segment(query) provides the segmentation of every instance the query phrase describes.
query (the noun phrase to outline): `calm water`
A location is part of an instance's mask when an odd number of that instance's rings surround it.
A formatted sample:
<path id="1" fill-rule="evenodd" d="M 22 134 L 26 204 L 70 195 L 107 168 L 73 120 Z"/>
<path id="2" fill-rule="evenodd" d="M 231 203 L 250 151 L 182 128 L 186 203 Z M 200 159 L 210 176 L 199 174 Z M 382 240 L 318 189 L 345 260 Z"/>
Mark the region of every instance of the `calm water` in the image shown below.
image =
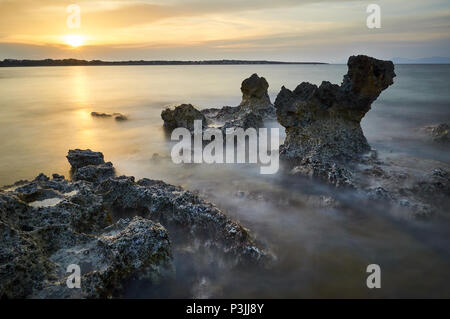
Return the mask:
<path id="1" fill-rule="evenodd" d="M 313 207 L 309 202 L 311 195 L 327 195 L 331 191 L 321 186 L 289 181 L 279 176 L 261 177 L 256 167 L 238 166 L 174 166 L 165 156 L 171 151 L 162 129 L 161 111 L 166 105 L 191 102 L 200 108 L 238 105 L 241 99 L 240 82 L 255 72 L 267 79 L 270 85 L 269 92 L 273 102 L 282 85 L 292 89 L 303 80 L 318 84 L 324 79 L 339 84 L 347 69 L 345 65 L 254 65 L 250 66 L 129 66 L 0 68 L 0 185 L 10 184 L 20 179 L 31 179 L 41 172 L 68 175 L 69 166 L 65 158 L 69 148 L 87 148 L 104 152 L 106 160 L 112 161 L 120 174 L 159 179 L 199 192 L 253 231 L 257 238 L 269 245 L 279 258 L 276 267 L 263 273 L 254 269 L 233 273 L 212 271 L 208 261 L 187 260 L 175 255 L 178 268 L 176 282 L 167 283 L 157 292 L 141 287 L 130 290 L 130 296 L 147 297 L 383 297 L 449 296 L 450 245 L 448 227 L 431 222 L 421 223 L 397 218 L 381 207 L 362 208 L 348 195 L 348 208 L 341 210 Z M 415 130 L 424 125 L 450 121 L 450 66 L 401 65 L 396 67 L 396 83 L 381 95 L 363 121 L 363 128 L 370 143 L 382 153 L 450 163 L 450 152 L 422 140 Z M 370 292 L 365 285 L 365 266 L 376 262 L 382 266 L 382 289 Z M 112 119 L 97 119 L 90 116 L 91 111 L 127 114 L 129 121 L 117 122 Z M 269 200 L 240 198 L 237 193 L 261 194 Z M 164 159 L 158 162 L 150 160 L 156 152 Z"/>

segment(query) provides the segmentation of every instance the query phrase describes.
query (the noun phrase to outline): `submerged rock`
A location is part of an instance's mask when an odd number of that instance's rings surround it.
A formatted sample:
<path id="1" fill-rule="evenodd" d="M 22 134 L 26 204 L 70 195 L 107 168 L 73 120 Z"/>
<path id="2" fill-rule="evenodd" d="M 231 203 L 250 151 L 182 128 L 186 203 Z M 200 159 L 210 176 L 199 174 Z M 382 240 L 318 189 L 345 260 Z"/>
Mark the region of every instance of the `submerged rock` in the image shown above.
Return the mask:
<path id="1" fill-rule="evenodd" d="M 112 113 L 114 114 L 95 112 L 91 112 L 91 116 L 101 118 L 108 118 L 115 117 L 113 118 L 117 121 L 124 121 L 128 120 L 128 117 L 120 113 Z"/>
<path id="2" fill-rule="evenodd" d="M 128 120 L 128 117 L 122 114 L 116 114 L 114 117 L 116 121 L 124 121 Z"/>
<path id="3" fill-rule="evenodd" d="M 172 253 L 180 247 L 190 246 L 192 253 L 208 251 L 212 258 L 220 258 L 222 267 L 233 267 L 250 263 L 257 264 L 271 260 L 271 255 L 257 246 L 247 230 L 229 218 L 212 204 L 206 202 L 192 193 L 160 181 L 145 179 L 135 182 L 133 177 L 116 177 L 111 163 L 104 163 L 103 153 L 77 149 L 69 151 L 68 159 L 74 171 L 74 179 L 70 181 L 55 173 L 52 179 L 42 174 L 30 182 L 24 180 L 14 186 L 0 192 L 0 236 L 2 240 L 0 247 L 0 297 L 15 298 L 31 297 L 42 298 L 99 298 L 120 296 L 129 281 L 144 280 L 152 284 L 173 274 Z M 70 289 L 65 285 L 70 273 L 65 272 L 70 264 L 79 265 L 81 270 L 81 289 Z"/>
<path id="4" fill-rule="evenodd" d="M 95 117 L 106 118 L 112 117 L 112 115 L 107 113 L 95 112 L 91 112 L 91 116 Z"/>

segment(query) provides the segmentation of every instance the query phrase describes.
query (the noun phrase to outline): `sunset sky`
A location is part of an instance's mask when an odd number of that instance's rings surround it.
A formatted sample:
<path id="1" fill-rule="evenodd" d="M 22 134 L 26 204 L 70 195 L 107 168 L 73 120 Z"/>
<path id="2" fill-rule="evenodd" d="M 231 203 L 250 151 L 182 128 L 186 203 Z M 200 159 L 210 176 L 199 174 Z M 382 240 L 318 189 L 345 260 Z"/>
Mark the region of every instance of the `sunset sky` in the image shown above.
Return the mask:
<path id="1" fill-rule="evenodd" d="M 415 58 L 437 56 L 450 56 L 450 0 L 388 0 L 376 1 L 310 0 L 157 0 L 82 0 L 76 1 L 46 0 L 0 0 L 0 59 L 9 58 L 41 59 L 46 58 L 75 58 L 113 60 L 162 59 L 196 60 L 207 59 L 265 59 L 272 60 L 342 62 L 351 54 L 360 53 L 388 59 L 395 57 Z M 366 25 L 366 9 L 369 3 L 380 4 L 382 28 L 369 30 Z M 81 27 L 77 29 L 68 29 L 66 6 L 76 3 L 81 9 Z M 74 48 L 67 43 L 83 44 Z"/>

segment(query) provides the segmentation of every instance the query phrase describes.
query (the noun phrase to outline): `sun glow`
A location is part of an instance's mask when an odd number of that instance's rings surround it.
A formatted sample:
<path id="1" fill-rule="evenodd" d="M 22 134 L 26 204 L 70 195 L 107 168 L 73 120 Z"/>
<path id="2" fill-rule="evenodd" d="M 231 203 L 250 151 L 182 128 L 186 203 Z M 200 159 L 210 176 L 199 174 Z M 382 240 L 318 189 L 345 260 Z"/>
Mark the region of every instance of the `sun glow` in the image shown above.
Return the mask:
<path id="1" fill-rule="evenodd" d="M 64 40 L 67 45 L 74 47 L 78 47 L 83 45 L 85 41 L 85 40 L 84 36 L 80 35 L 66 35 L 65 37 L 64 35 Z"/>

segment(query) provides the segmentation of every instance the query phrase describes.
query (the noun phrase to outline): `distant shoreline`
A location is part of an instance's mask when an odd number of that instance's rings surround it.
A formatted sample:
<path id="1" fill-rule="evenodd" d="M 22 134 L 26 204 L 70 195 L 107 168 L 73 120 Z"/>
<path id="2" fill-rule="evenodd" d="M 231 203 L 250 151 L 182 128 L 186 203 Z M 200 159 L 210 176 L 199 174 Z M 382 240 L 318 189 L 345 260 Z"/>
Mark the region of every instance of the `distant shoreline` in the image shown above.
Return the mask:
<path id="1" fill-rule="evenodd" d="M 135 61 L 112 61 L 90 60 L 92 61 L 73 59 L 67 59 L 55 60 L 51 59 L 37 60 L 26 60 L 6 59 L 0 62 L 0 67 L 19 67 L 42 66 L 93 66 L 136 65 L 244 65 L 267 64 L 323 64 L 329 64 L 322 62 L 292 62 L 272 61 L 260 60 L 256 61 L 248 60 L 214 60 L 192 61 L 179 61 L 175 60 L 173 61 L 157 60 L 147 61 L 143 60 Z"/>

